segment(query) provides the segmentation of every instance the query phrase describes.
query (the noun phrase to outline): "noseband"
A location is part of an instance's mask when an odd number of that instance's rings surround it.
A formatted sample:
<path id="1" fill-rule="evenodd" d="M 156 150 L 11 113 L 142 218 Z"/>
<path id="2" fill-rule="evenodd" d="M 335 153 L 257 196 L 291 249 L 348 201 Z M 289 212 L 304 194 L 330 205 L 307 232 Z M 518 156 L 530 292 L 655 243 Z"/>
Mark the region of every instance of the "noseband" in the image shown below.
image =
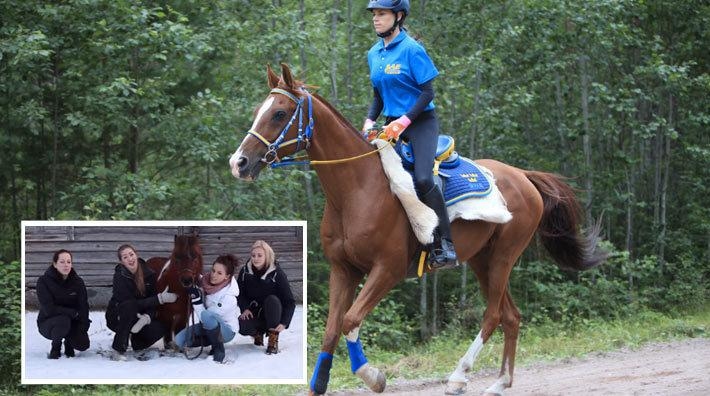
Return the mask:
<path id="1" fill-rule="evenodd" d="M 285 90 L 278 88 L 274 88 L 269 92 L 272 94 L 283 94 L 296 103 L 296 108 L 290 120 L 275 140 L 270 142 L 254 129 L 250 129 L 247 133 L 255 137 L 269 149 L 260 161 L 272 166 L 274 162 L 279 162 L 282 160 L 278 157 L 277 150 L 288 145 L 296 144 L 296 152 L 309 148 L 311 139 L 313 134 L 314 126 L 312 99 L 311 95 L 304 89 L 308 103 L 308 122 L 304 129 L 303 124 L 304 102 L 305 98 L 300 98 Z M 287 133 L 298 116 L 298 136 L 294 139 L 284 141 Z"/>

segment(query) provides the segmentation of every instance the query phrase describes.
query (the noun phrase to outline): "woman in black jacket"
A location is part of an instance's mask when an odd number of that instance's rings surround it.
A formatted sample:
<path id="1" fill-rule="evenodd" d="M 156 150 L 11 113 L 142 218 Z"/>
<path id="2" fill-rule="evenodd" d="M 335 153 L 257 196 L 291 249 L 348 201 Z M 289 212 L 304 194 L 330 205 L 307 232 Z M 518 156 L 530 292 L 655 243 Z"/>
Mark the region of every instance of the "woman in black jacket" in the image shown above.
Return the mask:
<path id="1" fill-rule="evenodd" d="M 116 333 L 111 347 L 117 352 L 113 356 L 113 360 L 126 360 L 125 353 L 128 347 L 129 339 L 133 350 L 138 351 L 149 347 L 163 336 L 164 329 L 161 323 L 155 319 L 155 308 L 160 304 L 176 302 L 177 294 L 169 292 L 168 288 L 159 294 L 156 290 L 156 274 L 148 267 L 143 259 L 139 258 L 135 248 L 127 244 L 119 247 L 117 254 L 121 264 L 116 265 L 113 280 L 113 293 L 108 305 L 106 313 L 106 321 L 108 328 Z"/>
<path id="2" fill-rule="evenodd" d="M 59 359 L 62 340 L 64 340 L 65 352 L 66 357 L 75 357 L 75 350 L 84 351 L 89 347 L 88 329 L 90 325 L 88 304 L 86 287 L 82 279 L 72 267 L 72 255 L 68 250 L 62 249 L 54 253 L 52 263 L 42 276 L 37 281 L 36 289 L 40 307 L 37 322 L 40 334 L 51 341 L 51 349 L 48 356 L 49 359 Z"/>
<path id="3" fill-rule="evenodd" d="M 239 287 L 238 304 L 242 313 L 239 317 L 239 331 L 242 335 L 254 337 L 254 345 L 263 345 L 263 335 L 268 332 L 267 354 L 278 354 L 278 341 L 279 333 L 289 327 L 295 308 L 295 301 L 286 275 L 276 262 L 273 250 L 265 241 L 259 240 L 252 244 L 251 257 L 241 270 L 238 276 L 237 281 Z"/>

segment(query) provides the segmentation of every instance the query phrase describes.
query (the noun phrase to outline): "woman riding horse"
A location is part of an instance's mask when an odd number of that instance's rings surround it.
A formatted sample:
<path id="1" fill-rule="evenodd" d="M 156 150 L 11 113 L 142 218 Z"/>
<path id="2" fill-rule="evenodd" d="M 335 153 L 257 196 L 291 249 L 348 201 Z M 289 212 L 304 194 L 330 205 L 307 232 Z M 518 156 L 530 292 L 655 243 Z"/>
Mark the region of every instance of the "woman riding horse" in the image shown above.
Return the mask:
<path id="1" fill-rule="evenodd" d="M 367 362 L 358 336 L 363 320 L 392 287 L 405 278 L 409 262 L 419 247 L 404 209 L 391 190 L 381 162 L 372 147 L 350 123 L 322 98 L 307 91 L 305 84 L 294 79 L 288 66 L 283 65 L 281 78 L 267 68 L 268 81 L 271 91 L 257 112 L 251 128 L 230 160 L 232 175 L 241 179 L 254 180 L 265 166 L 304 149 L 320 180 L 326 201 L 320 233 L 324 252 L 331 266 L 329 285 L 329 309 L 322 347 L 310 384 L 312 394 L 321 394 L 326 391 L 333 354 L 342 333 L 346 338 L 353 371 L 372 389 L 379 392 L 385 388 L 385 375 Z M 544 245 L 559 266 L 576 270 L 588 269 L 602 262 L 606 255 L 595 250 L 598 227 L 586 237 L 579 232 L 580 208 L 572 189 L 557 176 L 549 173 L 522 170 L 494 160 L 480 160 L 475 162 L 491 170 L 514 218 L 505 224 L 457 219 L 452 224 L 452 235 L 457 257 L 468 264 L 476 274 L 487 304 L 480 331 L 448 380 L 447 393 L 457 394 L 465 392 L 466 372 L 470 370 L 477 354 L 499 324 L 504 332 L 503 361 L 499 378 L 489 389 L 496 393 L 512 384 L 515 354 L 520 322 L 520 314 L 507 287 L 511 269 L 538 230 Z M 367 273 L 367 279 L 356 297 L 356 289 Z M 307 125 L 294 125 L 296 118 L 307 121 Z"/>

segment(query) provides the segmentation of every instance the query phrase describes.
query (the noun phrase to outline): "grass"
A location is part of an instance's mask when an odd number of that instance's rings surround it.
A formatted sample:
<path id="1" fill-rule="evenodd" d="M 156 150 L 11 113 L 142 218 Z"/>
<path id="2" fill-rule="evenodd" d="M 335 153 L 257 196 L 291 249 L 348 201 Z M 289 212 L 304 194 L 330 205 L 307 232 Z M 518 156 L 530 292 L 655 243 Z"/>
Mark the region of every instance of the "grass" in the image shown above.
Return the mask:
<path id="1" fill-rule="evenodd" d="M 612 321 L 582 320 L 571 327 L 550 323 L 529 327 L 522 325 L 516 358 L 518 366 L 540 361 L 550 361 L 583 356 L 590 353 L 609 351 L 624 347 L 634 349 L 651 342 L 666 342 L 687 338 L 710 337 L 710 305 L 699 311 L 672 316 L 648 311 L 641 312 L 632 317 Z M 446 332 L 421 345 L 416 345 L 406 351 L 393 352 L 366 348 L 368 359 L 372 364 L 384 371 L 390 383 L 403 379 L 436 380 L 446 379 L 479 330 L 466 334 Z M 25 387 L 27 393 L 43 395 L 87 394 L 96 395 L 216 395 L 280 395 L 307 394 L 307 385 L 147 385 L 116 385 L 76 386 L 55 386 Z M 364 384 L 350 372 L 350 363 L 346 354 L 335 355 L 328 391 L 361 388 Z M 502 353 L 502 333 L 498 330 L 484 347 L 472 370 L 498 369 Z M 309 357 L 308 374 L 312 372 L 315 355 Z"/>

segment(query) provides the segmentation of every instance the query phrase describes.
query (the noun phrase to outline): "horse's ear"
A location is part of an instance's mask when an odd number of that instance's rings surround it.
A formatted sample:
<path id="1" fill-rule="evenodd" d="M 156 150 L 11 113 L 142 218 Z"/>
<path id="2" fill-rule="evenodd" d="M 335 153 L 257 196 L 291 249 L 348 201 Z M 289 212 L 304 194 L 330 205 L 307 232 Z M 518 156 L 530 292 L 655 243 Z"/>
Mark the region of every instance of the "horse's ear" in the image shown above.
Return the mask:
<path id="1" fill-rule="evenodd" d="M 267 79 L 269 87 L 269 88 L 273 89 L 274 88 L 278 85 L 279 79 L 278 75 L 276 75 L 268 63 L 267 65 Z"/>
<path id="2" fill-rule="evenodd" d="M 281 63 L 282 73 L 282 77 L 286 86 L 289 88 L 294 89 L 294 80 L 290 69 L 288 65 L 284 63 Z"/>

